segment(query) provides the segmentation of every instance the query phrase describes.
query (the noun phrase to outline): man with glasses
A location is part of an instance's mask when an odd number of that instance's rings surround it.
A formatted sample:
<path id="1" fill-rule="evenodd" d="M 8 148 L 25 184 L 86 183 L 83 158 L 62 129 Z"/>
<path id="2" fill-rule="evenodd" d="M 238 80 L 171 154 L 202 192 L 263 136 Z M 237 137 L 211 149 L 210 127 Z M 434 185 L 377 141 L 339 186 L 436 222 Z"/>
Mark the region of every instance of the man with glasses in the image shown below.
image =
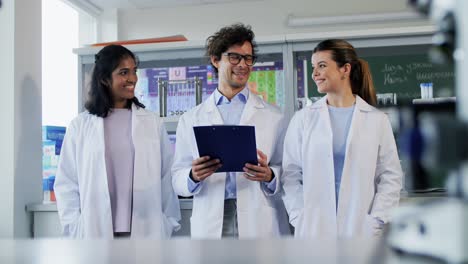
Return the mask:
<path id="1" fill-rule="evenodd" d="M 181 116 L 178 122 L 176 152 L 172 169 L 174 190 L 181 196 L 193 196 L 193 205 L 191 221 L 191 234 L 193 238 L 216 238 L 227 237 L 256 238 L 275 237 L 289 232 L 287 216 L 280 195 L 280 180 L 283 143 L 287 122 L 279 109 L 265 102 L 258 96 L 249 91 L 247 84 L 252 68 L 256 60 L 256 46 L 251 28 L 242 24 L 235 24 L 223 28 L 207 39 L 206 53 L 218 76 L 218 88 L 202 103 Z M 193 126 L 220 125 L 248 125 L 255 126 L 258 160 L 258 164 L 246 164 L 243 172 L 216 173 L 222 165 L 218 159 L 212 159 L 207 156 L 199 157 L 193 130 Z"/>

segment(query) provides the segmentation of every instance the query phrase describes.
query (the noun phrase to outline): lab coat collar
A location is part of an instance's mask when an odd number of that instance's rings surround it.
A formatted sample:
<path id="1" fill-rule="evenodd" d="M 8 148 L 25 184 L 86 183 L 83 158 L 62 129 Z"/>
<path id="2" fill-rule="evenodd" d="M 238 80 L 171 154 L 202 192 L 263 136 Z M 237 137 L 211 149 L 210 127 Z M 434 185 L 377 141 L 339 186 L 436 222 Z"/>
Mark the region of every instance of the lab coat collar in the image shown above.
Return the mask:
<path id="1" fill-rule="evenodd" d="M 209 121 L 212 125 L 220 125 L 224 124 L 222 117 L 216 106 L 216 99 L 214 91 L 207 99 L 207 100 L 200 105 L 199 106 L 201 111 L 206 113 Z"/>
<path id="2" fill-rule="evenodd" d="M 240 124 L 247 124 L 254 114 L 257 109 L 265 108 L 265 103 L 258 95 L 251 93 L 249 95 L 240 120 Z M 222 124 L 224 123 L 220 113 L 218 109 L 217 109 L 215 93 L 213 92 L 207 100 L 206 102 L 202 103 L 202 107 L 205 108 L 205 112 L 210 116 L 210 120 L 212 125 L 218 124 Z"/>
<path id="3" fill-rule="evenodd" d="M 246 104 L 246 108 L 251 108 L 249 107 L 258 108 L 265 108 L 265 103 L 261 98 L 259 95 L 253 93 L 249 95 Z"/>
<path id="4" fill-rule="evenodd" d="M 206 112 L 211 112 L 215 111 L 217 107 L 216 106 L 216 99 L 215 92 L 213 92 L 208 98 L 205 105 L 206 105 Z M 203 102 L 202 104 L 204 104 Z"/>
<path id="5" fill-rule="evenodd" d="M 356 109 L 358 109 L 361 111 L 368 112 L 373 110 L 372 106 L 370 105 L 361 98 L 360 96 L 356 95 Z M 315 109 L 327 107 L 327 96 L 323 96 L 322 98 L 311 106 L 309 106 L 313 109 Z"/>
<path id="6" fill-rule="evenodd" d="M 132 113 L 134 113 L 134 115 L 139 115 L 137 116 L 144 115 L 148 115 L 152 114 L 148 111 L 145 111 L 144 108 L 140 107 L 139 108 L 136 104 L 132 103 L 131 110 L 132 108 Z"/>
<path id="7" fill-rule="evenodd" d="M 257 110 L 258 109 L 266 108 L 265 107 L 265 103 L 259 96 L 255 94 L 251 94 L 248 98 L 240 120 L 240 124 L 248 124 L 251 119 Z"/>
<path id="8" fill-rule="evenodd" d="M 362 111 L 369 112 L 373 110 L 372 106 L 370 105 L 360 97 L 361 96 L 356 95 L 356 108 Z"/>

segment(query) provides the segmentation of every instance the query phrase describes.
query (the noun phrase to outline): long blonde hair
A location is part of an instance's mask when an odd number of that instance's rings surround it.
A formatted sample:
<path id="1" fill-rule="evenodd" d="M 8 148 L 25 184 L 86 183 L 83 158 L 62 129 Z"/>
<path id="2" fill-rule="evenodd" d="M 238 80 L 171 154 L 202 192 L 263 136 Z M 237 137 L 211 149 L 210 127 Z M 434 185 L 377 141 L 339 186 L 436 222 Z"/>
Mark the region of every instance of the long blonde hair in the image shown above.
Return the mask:
<path id="1" fill-rule="evenodd" d="M 350 81 L 351 83 L 352 93 L 358 95 L 362 98 L 369 104 L 375 106 L 377 101 L 376 94 L 370 69 L 368 63 L 364 60 L 358 57 L 354 47 L 346 41 L 341 39 L 329 39 L 321 42 L 314 48 L 313 53 L 320 51 L 331 51 L 332 55 L 332 59 L 336 62 L 339 67 L 341 67 L 347 63 L 351 65 Z"/>

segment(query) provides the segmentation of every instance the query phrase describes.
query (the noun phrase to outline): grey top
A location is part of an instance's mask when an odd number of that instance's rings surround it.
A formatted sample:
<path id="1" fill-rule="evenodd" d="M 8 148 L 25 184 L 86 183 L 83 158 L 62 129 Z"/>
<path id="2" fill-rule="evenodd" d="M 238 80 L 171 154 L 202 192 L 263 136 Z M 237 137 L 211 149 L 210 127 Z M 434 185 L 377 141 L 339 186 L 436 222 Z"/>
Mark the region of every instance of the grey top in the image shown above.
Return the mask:
<path id="1" fill-rule="evenodd" d="M 131 227 L 133 178 L 134 160 L 134 150 L 131 127 L 132 119 L 131 110 L 125 109 L 113 109 L 111 113 L 104 120 L 105 157 L 109 191 L 111 204 L 113 227 L 114 232 L 131 232 Z"/>

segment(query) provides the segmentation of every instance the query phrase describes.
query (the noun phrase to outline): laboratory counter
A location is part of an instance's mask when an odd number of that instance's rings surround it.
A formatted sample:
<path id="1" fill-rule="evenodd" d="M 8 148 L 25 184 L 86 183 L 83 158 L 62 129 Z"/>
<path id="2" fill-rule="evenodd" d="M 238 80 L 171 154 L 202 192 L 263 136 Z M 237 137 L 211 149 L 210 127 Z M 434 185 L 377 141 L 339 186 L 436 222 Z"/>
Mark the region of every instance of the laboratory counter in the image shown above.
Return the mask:
<path id="1" fill-rule="evenodd" d="M 270 264 L 281 263 L 360 263 L 439 263 L 433 260 L 425 258 L 398 254 L 383 243 L 383 239 L 362 238 L 358 239 L 333 241 L 289 239 L 273 240 L 193 240 L 180 238 L 169 240 L 77 240 L 53 239 L 21 240 L 0 240 L 0 263 L 54 264 L 59 263 L 147 263 L 182 263 L 186 264 L 197 263 L 240 263 L 244 264 L 255 263 L 266 263 Z"/>
<path id="2" fill-rule="evenodd" d="M 56 203 L 39 203 L 37 204 L 30 204 L 26 206 L 26 211 L 33 213 L 33 224 L 32 237 L 37 238 L 46 238 L 61 237 L 61 227 L 58 216 Z M 192 199 L 179 199 L 179 201 L 181 212 L 181 222 L 180 220 L 181 227 L 178 231 L 173 234 L 173 236 L 190 236 L 190 221 L 192 206 Z"/>
<path id="3" fill-rule="evenodd" d="M 40 238 L 61 237 L 61 229 L 58 217 L 56 205 L 55 203 L 50 203 L 48 204 L 31 204 L 27 206 L 27 211 L 32 212 L 33 214 L 33 225 L 32 236 L 36 238 Z M 190 221 L 192 206 L 192 199 L 179 199 L 181 211 L 181 229 L 173 234 L 175 236 L 190 236 Z M 412 193 L 402 192 L 401 195 L 400 204 L 412 203 L 438 199 L 445 199 L 447 194 L 445 193 Z"/>

